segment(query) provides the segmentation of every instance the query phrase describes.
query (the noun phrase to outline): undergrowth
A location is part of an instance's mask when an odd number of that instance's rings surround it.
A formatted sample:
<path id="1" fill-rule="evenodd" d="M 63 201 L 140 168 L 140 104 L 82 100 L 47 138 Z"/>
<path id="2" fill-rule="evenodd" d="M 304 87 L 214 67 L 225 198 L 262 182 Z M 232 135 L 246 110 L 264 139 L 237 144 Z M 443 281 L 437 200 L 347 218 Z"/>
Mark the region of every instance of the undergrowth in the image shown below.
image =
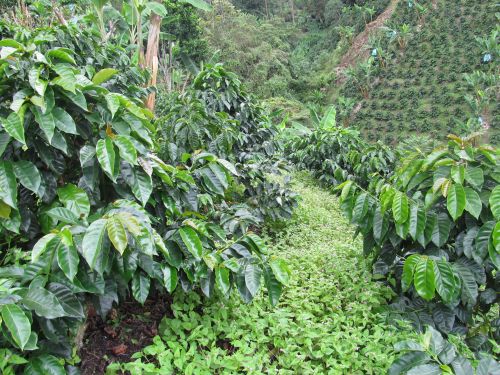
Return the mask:
<path id="1" fill-rule="evenodd" d="M 152 345 L 133 356 L 134 362 L 123 364 L 112 364 L 108 369 L 108 375 L 128 370 L 134 374 L 166 374 L 173 373 L 196 374 L 232 374 L 236 373 L 257 374 L 377 374 L 386 373 L 395 356 L 392 345 L 413 335 L 408 329 L 397 330 L 383 321 L 386 301 L 391 295 L 390 288 L 372 280 L 370 268 L 363 257 L 361 241 L 353 239 L 353 230 L 339 210 L 337 198 L 315 186 L 313 180 L 301 175 L 293 188 L 302 195 L 302 201 L 293 220 L 277 233 L 271 233 L 272 253 L 286 259 L 292 270 L 292 278 L 276 308 L 271 307 L 264 292 L 249 305 L 244 305 L 239 299 L 203 301 L 197 294 L 176 293 L 172 307 L 174 318 L 164 318 Z"/>

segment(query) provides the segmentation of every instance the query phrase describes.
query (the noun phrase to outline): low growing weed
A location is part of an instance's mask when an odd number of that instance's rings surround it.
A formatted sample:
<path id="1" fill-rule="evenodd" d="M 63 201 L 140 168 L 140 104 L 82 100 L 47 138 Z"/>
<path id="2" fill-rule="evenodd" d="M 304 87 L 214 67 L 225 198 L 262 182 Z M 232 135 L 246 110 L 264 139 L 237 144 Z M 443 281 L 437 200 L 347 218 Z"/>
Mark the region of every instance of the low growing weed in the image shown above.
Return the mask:
<path id="1" fill-rule="evenodd" d="M 172 308 L 175 318 L 164 318 L 153 344 L 134 356 L 135 362 L 123 364 L 112 364 L 108 369 L 108 375 L 127 370 L 134 374 L 167 374 L 172 373 L 195 374 L 384 374 L 396 356 L 392 346 L 397 342 L 414 336 L 406 330 L 398 330 L 384 323 L 383 314 L 386 301 L 392 294 L 389 288 L 380 283 L 373 281 L 369 267 L 363 258 L 361 241 L 353 239 L 353 231 L 339 210 L 337 199 L 327 192 L 313 186 L 313 182 L 301 176 L 295 187 L 303 199 L 294 219 L 271 239 L 273 253 L 285 258 L 292 269 L 293 276 L 278 305 L 273 309 L 267 302 L 267 296 L 263 293 L 248 306 L 235 297 L 225 302 L 215 301 L 202 303 L 201 297 L 195 294 L 176 294 Z"/>

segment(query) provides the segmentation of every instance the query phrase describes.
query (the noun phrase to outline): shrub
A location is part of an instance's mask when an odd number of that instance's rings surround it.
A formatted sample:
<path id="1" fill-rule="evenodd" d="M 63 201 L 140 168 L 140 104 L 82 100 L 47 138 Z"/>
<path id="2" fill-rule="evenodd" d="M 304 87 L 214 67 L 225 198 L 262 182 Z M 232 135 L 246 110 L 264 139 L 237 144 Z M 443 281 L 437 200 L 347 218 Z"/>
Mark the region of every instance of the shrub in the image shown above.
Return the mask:
<path id="1" fill-rule="evenodd" d="M 142 304 L 153 289 L 171 292 L 180 284 L 185 291 L 199 287 L 207 297 L 217 292 L 227 296 L 234 287 L 245 301 L 250 301 L 261 285 L 261 276 L 265 275 L 271 302 L 275 304 L 281 292 L 281 283 L 274 273 L 282 266 L 268 265 L 265 244 L 258 236 L 245 230 L 235 233 L 223 231 L 213 206 L 233 204 L 224 197 L 238 173 L 232 163 L 207 152 L 185 153 L 175 165 L 166 163 L 156 155 L 156 129 L 151 122 L 152 114 L 141 106 L 146 91 L 138 86 L 147 78 L 141 70 L 133 67 L 122 73 L 116 68 L 128 58 L 122 49 L 101 45 L 95 36 L 74 26 L 12 33 L 16 27 L 2 25 L 2 34 L 11 33 L 17 39 L 5 38 L 0 41 L 0 114 L 1 118 L 0 207 L 1 242 L 8 247 L 2 249 L 0 262 L 0 303 L 2 336 L 0 346 L 17 353 L 23 349 L 30 357 L 27 372 L 38 366 L 62 369 L 55 357 L 43 353 L 70 356 L 73 336 L 86 315 L 84 304 L 89 301 L 104 318 L 114 302 L 130 294 Z M 250 173 L 244 183 L 252 184 L 253 179 Z"/>

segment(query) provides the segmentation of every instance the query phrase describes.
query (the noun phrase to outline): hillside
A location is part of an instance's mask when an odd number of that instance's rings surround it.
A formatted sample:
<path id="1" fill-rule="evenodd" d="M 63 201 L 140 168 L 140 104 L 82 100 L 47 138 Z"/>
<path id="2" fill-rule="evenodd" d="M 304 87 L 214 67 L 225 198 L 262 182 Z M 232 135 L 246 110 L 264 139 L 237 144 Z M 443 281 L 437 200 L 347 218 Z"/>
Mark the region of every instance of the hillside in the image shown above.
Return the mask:
<path id="1" fill-rule="evenodd" d="M 80 1 L 0 0 L 0 299 L 0 375 L 117 375 L 122 374 L 201 375 L 268 374 L 291 375 L 421 375 L 500 375 L 500 168 L 498 91 L 500 14 L 492 0 L 238 0 Z"/>
<path id="2" fill-rule="evenodd" d="M 465 73 L 470 74 L 475 71 L 488 72 L 490 65 L 482 62 L 483 55 L 487 52 L 475 39 L 486 37 L 496 28 L 495 1 L 491 0 L 478 2 L 454 0 L 446 0 L 438 2 L 420 1 L 427 11 L 423 16 L 405 1 L 400 2 L 391 18 L 386 22 L 387 30 L 381 33 L 398 33 L 397 38 L 401 35 L 401 28 L 403 24 L 410 26 L 406 36 L 407 44 L 404 48 L 397 48 L 384 42 L 385 34 L 378 40 L 370 40 L 365 47 L 371 52 L 375 49 L 386 54 L 375 57 L 375 64 L 383 57 L 384 62 L 378 73 L 373 75 L 368 94 L 364 97 L 353 83 L 349 82 L 340 91 L 342 96 L 356 98 L 358 104 L 355 108 L 351 123 L 359 127 L 367 138 L 371 140 L 383 139 L 390 143 L 396 143 L 411 134 L 426 134 L 432 137 L 445 133 L 460 133 L 468 119 L 476 115 L 467 100 L 467 95 L 475 96 L 474 88 L 464 78 Z M 489 141 L 497 144 L 499 140 L 500 110 L 494 98 L 483 107 L 477 110 L 482 118 L 484 128 L 488 129 Z"/>

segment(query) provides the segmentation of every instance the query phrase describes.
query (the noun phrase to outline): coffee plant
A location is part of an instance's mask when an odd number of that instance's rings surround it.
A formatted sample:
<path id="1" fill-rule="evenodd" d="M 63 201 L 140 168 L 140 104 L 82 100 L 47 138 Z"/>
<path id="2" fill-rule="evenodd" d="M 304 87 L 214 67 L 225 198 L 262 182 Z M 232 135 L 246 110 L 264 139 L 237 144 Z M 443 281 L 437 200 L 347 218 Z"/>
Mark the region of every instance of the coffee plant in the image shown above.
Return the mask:
<path id="1" fill-rule="evenodd" d="M 335 186 L 340 193 L 342 209 L 363 236 L 365 254 L 373 259 L 374 275 L 388 279 L 399 296 L 392 305 L 394 319 L 403 316 L 410 319 L 421 330 L 428 324 L 444 333 L 467 334 L 468 345 L 476 351 L 491 350 L 491 340 L 498 340 L 500 323 L 494 313 L 498 300 L 498 269 L 500 265 L 499 218 L 500 187 L 499 150 L 489 146 L 478 146 L 478 133 L 464 138 L 450 135 L 447 147 L 442 147 L 428 153 L 411 152 L 396 162 L 394 154 L 375 145 L 367 145 L 360 141 L 358 134 L 354 130 L 332 128 L 316 130 L 308 136 L 289 141 L 289 157 L 302 167 L 310 169 L 325 183 Z M 471 329 L 477 316 L 482 316 L 482 328 Z"/>
<path id="2" fill-rule="evenodd" d="M 183 94 L 164 98 L 166 102 L 160 110 L 163 115 L 156 121 L 162 135 L 163 143 L 162 157 L 173 163 L 177 163 L 185 152 L 190 153 L 201 148 L 222 158 L 229 160 L 235 167 L 233 182 L 229 192 L 232 200 L 245 201 L 255 221 L 260 222 L 267 219 L 274 221 L 290 218 L 293 209 L 297 204 L 297 196 L 286 187 L 269 180 L 265 174 L 285 169 L 286 164 L 279 154 L 283 147 L 276 137 L 278 130 L 271 117 L 243 87 L 236 75 L 228 71 L 220 64 L 205 66 L 194 79 L 192 87 Z M 246 187 L 243 191 L 238 188 L 239 184 Z"/>
<path id="3" fill-rule="evenodd" d="M 473 2 L 446 0 L 435 4 L 431 0 L 400 1 L 386 23 L 387 27 L 369 41 L 371 54 L 370 59 L 347 71 L 347 84 L 341 88 L 340 95 L 353 97 L 361 108 L 371 108 L 375 111 L 354 113 L 351 123 L 361 128 L 368 119 L 372 121 L 381 129 L 379 138 L 389 143 L 398 143 L 397 139 L 390 134 L 395 130 L 388 126 L 390 122 L 401 123 L 400 134 L 408 135 L 425 134 L 430 135 L 444 123 L 450 122 L 450 133 L 461 133 L 461 124 L 471 117 L 478 119 L 476 128 L 487 128 L 488 143 L 498 144 L 498 121 L 491 121 L 489 114 L 495 107 L 495 85 L 487 85 L 483 78 L 480 86 L 468 79 L 480 75 L 490 75 L 494 78 L 498 69 L 498 32 L 494 1 Z M 382 117 L 375 107 L 380 110 L 382 105 L 399 106 L 399 108 L 382 108 L 386 111 Z M 418 6 L 428 10 L 423 18 Z M 412 115 L 411 110 L 421 112 L 419 116 Z M 408 45 L 402 53 L 402 43 Z M 363 135 L 368 137 L 368 132 L 363 128 Z M 410 29 L 403 33 L 404 26 Z M 458 57 L 457 51 L 464 51 Z M 407 37 L 401 39 L 406 32 Z"/>
<path id="4" fill-rule="evenodd" d="M 395 345 L 395 349 L 399 352 L 405 353 L 397 359 L 396 359 L 389 370 L 389 375 L 410 374 L 455 374 L 460 375 L 470 374 L 485 375 L 498 373 L 500 370 L 500 365 L 491 357 L 485 356 L 479 360 L 475 369 L 468 358 L 461 355 L 454 344 L 444 339 L 440 332 L 429 326 L 419 342 L 412 340 L 408 340 L 400 342 Z"/>
<path id="5" fill-rule="evenodd" d="M 182 157 L 164 161 L 153 151 L 159 148 L 152 113 L 142 107 L 142 100 L 149 91 L 141 88 L 148 76 L 139 68 L 121 69 L 121 63 L 129 64 L 128 56 L 119 47 L 102 45 L 96 35 L 73 26 L 54 27 L 29 31 L 2 23 L 0 30 L 4 37 L 0 42 L 0 224 L 1 228 L 0 273 L 0 346 L 5 355 L 0 364 L 6 372 L 25 363 L 23 357 L 30 357 L 25 370 L 29 374 L 63 373 L 64 369 L 55 356 L 70 357 L 74 338 L 82 328 L 89 303 L 104 318 L 115 303 L 130 295 L 142 304 L 153 290 L 172 292 L 179 285 L 186 291 L 196 288 L 208 297 L 216 293 L 228 295 L 234 288 L 247 303 L 258 291 L 264 278 L 271 304 L 276 304 L 289 272 L 282 260 L 268 257 L 265 243 L 245 225 L 238 231 L 226 231 L 213 207 L 228 206 L 225 221 L 238 220 L 238 210 L 230 210 L 231 206 L 242 202 L 226 199 L 230 186 L 235 185 L 239 172 L 231 162 L 214 154 L 193 148 L 187 150 L 179 140 Z M 253 176 L 248 174 L 247 179 L 239 182 L 242 190 L 253 188 Z"/>
<path id="6" fill-rule="evenodd" d="M 318 179 L 324 183 L 335 186 L 352 179 L 362 186 L 367 187 L 371 174 L 376 174 L 384 178 L 391 175 L 395 165 L 397 155 L 388 147 L 381 143 L 369 144 L 364 141 L 357 130 L 350 128 L 341 128 L 336 126 L 335 113 L 331 110 L 321 119 L 316 119 L 316 128 L 306 136 L 300 135 L 291 137 L 286 144 L 285 153 L 292 162 L 299 168 L 313 171 Z"/>
<path id="7" fill-rule="evenodd" d="M 364 189 L 349 181 L 340 185 L 343 208 L 364 236 L 365 252 L 374 256 L 374 273 L 395 280 L 397 289 L 402 293 L 398 305 L 411 314 L 417 325 L 430 324 L 445 332 L 466 332 L 468 324 L 472 322 L 472 313 L 486 313 L 497 301 L 499 256 L 498 231 L 500 192 L 498 150 L 487 146 L 475 146 L 472 138 L 462 138 L 450 136 L 448 147 L 438 149 L 427 155 L 415 155 L 405 160 L 389 180 L 381 178 L 373 179 L 368 189 Z M 498 321 L 494 320 L 486 334 L 469 338 L 479 347 L 491 337 L 498 338 Z M 429 302 L 423 306 L 422 301 Z"/>

